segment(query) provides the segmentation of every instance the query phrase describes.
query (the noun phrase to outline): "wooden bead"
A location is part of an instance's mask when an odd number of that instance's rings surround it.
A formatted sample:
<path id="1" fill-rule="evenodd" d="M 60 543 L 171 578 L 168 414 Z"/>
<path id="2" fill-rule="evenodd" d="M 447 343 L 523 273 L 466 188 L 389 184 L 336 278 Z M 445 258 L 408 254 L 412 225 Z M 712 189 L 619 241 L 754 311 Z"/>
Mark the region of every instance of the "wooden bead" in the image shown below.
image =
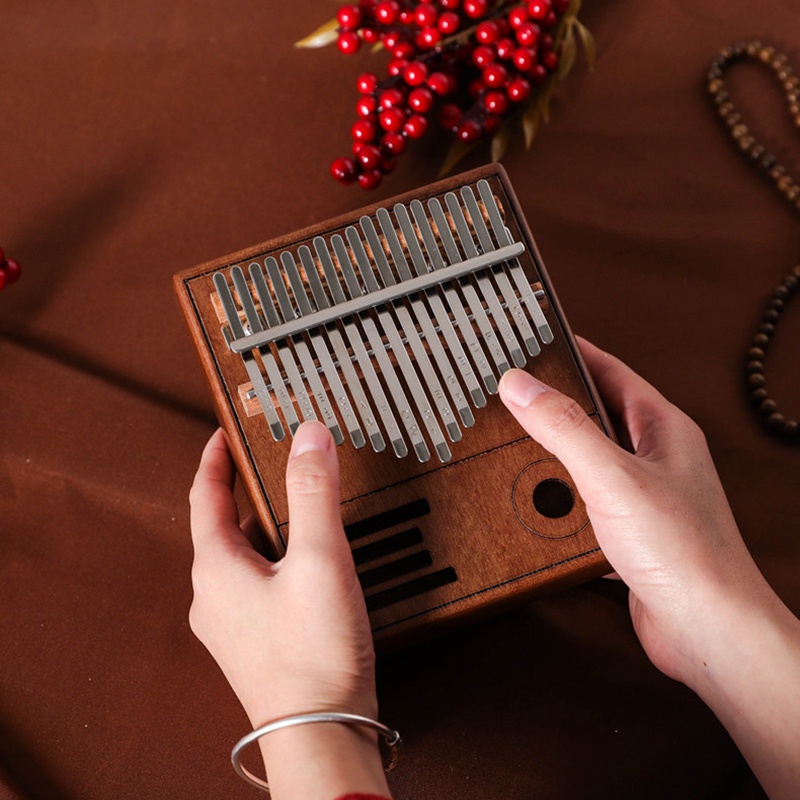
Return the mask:
<path id="1" fill-rule="evenodd" d="M 753 341 L 756 346 L 765 349 L 769 345 L 770 341 L 770 337 L 762 333 L 758 333 L 754 338 Z"/>
<path id="2" fill-rule="evenodd" d="M 763 414 L 767 416 L 771 414 L 777 410 L 777 405 L 775 401 L 770 398 L 765 398 L 761 403 L 759 407 L 759 411 Z"/>
<path id="3" fill-rule="evenodd" d="M 758 360 L 749 361 L 746 365 L 746 371 L 748 374 L 763 373 L 764 367 L 763 362 Z"/>
<path id="4" fill-rule="evenodd" d="M 770 337 L 774 334 L 775 330 L 775 326 L 771 323 L 761 323 L 758 328 L 759 332 L 766 335 Z"/>
<path id="5" fill-rule="evenodd" d="M 786 420 L 783 425 L 783 433 L 789 438 L 797 438 L 800 427 L 797 420 Z"/>
<path id="6" fill-rule="evenodd" d="M 780 312 L 774 309 L 770 309 L 765 312 L 764 317 L 763 317 L 765 321 L 773 323 L 777 322 L 780 318 Z"/>
<path id="7" fill-rule="evenodd" d="M 754 402 L 758 405 L 759 404 L 768 398 L 768 394 L 766 388 L 760 387 L 751 392 L 751 397 Z"/>
<path id="8" fill-rule="evenodd" d="M 786 421 L 784 415 L 777 411 L 768 416 L 768 422 L 770 426 L 777 429 L 782 428 Z"/>
<path id="9" fill-rule="evenodd" d="M 752 388 L 755 389 L 763 387 L 765 384 L 765 379 L 763 374 L 759 373 L 755 373 L 748 376 L 747 381 L 748 385 Z"/>
<path id="10" fill-rule="evenodd" d="M 765 351 L 758 347 L 751 347 L 747 352 L 748 360 L 758 360 L 762 359 L 765 355 Z"/>

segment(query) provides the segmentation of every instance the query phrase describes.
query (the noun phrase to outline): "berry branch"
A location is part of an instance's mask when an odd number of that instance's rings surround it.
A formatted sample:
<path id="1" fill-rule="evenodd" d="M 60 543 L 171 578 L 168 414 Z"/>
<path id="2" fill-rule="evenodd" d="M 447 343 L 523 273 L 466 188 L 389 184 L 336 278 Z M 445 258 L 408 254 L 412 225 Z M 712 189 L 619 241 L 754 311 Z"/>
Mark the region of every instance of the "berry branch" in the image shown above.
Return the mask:
<path id="1" fill-rule="evenodd" d="M 331 175 L 344 184 L 357 182 L 363 189 L 375 188 L 396 165 L 397 157 L 405 151 L 409 140 L 424 137 L 434 116 L 456 139 L 446 157 L 440 174 L 446 174 L 479 142 L 491 136 L 491 159 L 500 161 L 508 145 L 510 123 L 520 120 L 526 147 L 530 147 L 541 121 L 548 119 L 549 98 L 555 85 L 567 75 L 574 63 L 579 39 L 591 66 L 594 58 L 594 44 L 591 34 L 577 18 L 581 0 L 437 0 L 429 3 L 416 0 L 362 0 L 357 4 L 343 4 L 335 17 L 295 45 L 301 48 L 320 47 L 335 42 L 343 55 L 355 54 L 365 43 L 390 54 L 384 78 L 371 71 L 358 76 L 357 120 L 351 127 L 352 155 L 335 159 L 331 165 Z"/>

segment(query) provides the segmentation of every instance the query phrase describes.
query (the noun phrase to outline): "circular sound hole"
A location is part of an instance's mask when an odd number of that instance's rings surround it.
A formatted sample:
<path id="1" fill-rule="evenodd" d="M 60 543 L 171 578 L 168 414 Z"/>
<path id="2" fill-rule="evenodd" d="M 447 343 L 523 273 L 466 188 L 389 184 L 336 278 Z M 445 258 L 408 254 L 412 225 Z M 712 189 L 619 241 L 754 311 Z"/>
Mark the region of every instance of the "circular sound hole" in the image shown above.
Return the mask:
<path id="1" fill-rule="evenodd" d="M 571 512 L 575 504 L 575 500 L 572 490 L 569 485 L 558 479 L 552 478 L 541 481 L 535 488 L 533 492 L 533 503 L 536 510 L 541 514 L 549 518 L 562 518 Z"/>

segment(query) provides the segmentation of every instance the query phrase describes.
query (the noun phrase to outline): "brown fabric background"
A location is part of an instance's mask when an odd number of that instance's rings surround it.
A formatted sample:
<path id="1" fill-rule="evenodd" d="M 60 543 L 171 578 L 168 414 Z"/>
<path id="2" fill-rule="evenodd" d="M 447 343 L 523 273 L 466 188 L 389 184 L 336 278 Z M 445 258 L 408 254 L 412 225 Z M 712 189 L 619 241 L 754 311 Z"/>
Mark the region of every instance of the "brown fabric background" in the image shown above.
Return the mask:
<path id="1" fill-rule="evenodd" d="M 0 244 L 23 263 L 23 280 L 0 295 L 0 798 L 244 798 L 256 795 L 231 772 L 227 754 L 248 723 L 217 668 L 187 628 L 191 557 L 186 496 L 201 448 L 214 427 L 209 397 L 170 290 L 173 272 L 432 181 L 442 158 L 444 136 L 420 141 L 376 194 L 335 185 L 326 172 L 332 158 L 347 152 L 355 100 L 354 77 L 373 63 L 366 52 L 348 61 L 333 50 L 293 51 L 292 44 L 334 13 L 330 2 L 86 0 L 63 3 L 33 0 L 4 4 L 0 57 Z M 553 98 L 553 118 L 528 154 L 517 142 L 504 160 L 574 329 L 628 361 L 704 427 L 744 537 L 769 580 L 795 612 L 800 611 L 798 451 L 763 434 L 742 396 L 741 359 L 769 291 L 799 256 L 797 218 L 734 152 L 709 109 L 702 77 L 720 46 L 756 35 L 772 41 L 800 63 L 800 11 L 794 3 L 753 4 L 752 0 L 657 0 L 647 3 L 586 0 L 583 18 L 598 38 L 599 55 L 594 73 L 579 65 Z M 383 719 L 402 730 L 407 756 L 391 781 L 398 798 L 755 798 L 763 796 L 722 728 L 691 692 L 661 676 L 644 657 L 629 624 L 624 587 L 600 582 L 544 600 L 385 661 L 379 675 Z M 782 115 L 781 95 L 758 69 L 736 74 L 737 100 L 781 157 L 800 167 L 796 136 Z M 768 369 L 775 398 L 799 414 L 798 309 L 786 313 Z M 487 156 L 483 149 L 464 164 L 473 167 Z"/>

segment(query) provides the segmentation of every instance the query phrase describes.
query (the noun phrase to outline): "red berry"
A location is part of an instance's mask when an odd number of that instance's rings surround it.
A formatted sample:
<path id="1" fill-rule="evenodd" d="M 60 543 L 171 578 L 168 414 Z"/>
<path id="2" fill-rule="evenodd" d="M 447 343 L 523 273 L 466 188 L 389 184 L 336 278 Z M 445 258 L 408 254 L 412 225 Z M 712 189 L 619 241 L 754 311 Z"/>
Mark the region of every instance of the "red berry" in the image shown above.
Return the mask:
<path id="1" fill-rule="evenodd" d="M 554 42 L 553 37 L 549 34 L 545 34 L 540 37 L 539 44 L 540 50 L 544 51 L 553 49 Z"/>
<path id="2" fill-rule="evenodd" d="M 351 133 L 353 140 L 363 143 L 369 143 L 374 139 L 377 131 L 375 125 L 371 120 L 366 119 L 362 119 L 353 124 L 351 129 Z"/>
<path id="3" fill-rule="evenodd" d="M 361 35 L 364 41 L 371 44 L 377 42 L 379 39 L 379 35 L 378 31 L 374 28 L 363 27 L 359 30 L 361 31 Z"/>
<path id="4" fill-rule="evenodd" d="M 384 157 L 381 161 L 379 169 L 383 174 L 387 174 L 394 170 L 397 164 L 397 158 L 393 156 L 388 157 Z"/>
<path id="5" fill-rule="evenodd" d="M 358 182 L 362 189 L 373 189 L 378 187 L 381 182 L 382 178 L 381 172 L 376 169 L 363 172 L 358 176 Z"/>
<path id="6" fill-rule="evenodd" d="M 401 25 L 410 26 L 414 24 L 414 12 L 408 9 L 403 9 L 400 13 L 399 18 L 398 18 Z"/>
<path id="7" fill-rule="evenodd" d="M 406 122 L 403 128 L 404 131 L 409 138 L 414 139 L 420 138 L 426 132 L 428 123 L 427 118 L 419 114 L 412 114 Z"/>
<path id="8" fill-rule="evenodd" d="M 502 38 L 495 45 L 496 54 L 498 59 L 503 60 L 508 60 L 512 58 L 514 52 L 517 47 L 517 43 L 513 40 L 509 38 Z"/>
<path id="9" fill-rule="evenodd" d="M 403 73 L 404 70 L 408 64 L 408 61 L 404 59 L 392 59 L 387 66 L 387 71 L 390 76 L 395 77 Z"/>
<path id="10" fill-rule="evenodd" d="M 483 131 L 487 134 L 491 134 L 495 132 L 500 126 L 501 122 L 501 118 L 498 116 L 487 115 L 483 120 Z"/>
<path id="11" fill-rule="evenodd" d="M 437 9 L 433 4 L 427 3 L 422 3 L 416 8 L 415 15 L 415 21 L 418 27 L 422 28 L 435 25 L 437 21 L 438 15 Z"/>
<path id="12" fill-rule="evenodd" d="M 442 38 L 442 34 L 438 28 L 433 26 L 428 26 L 420 31 L 416 38 L 417 46 L 424 50 L 429 50 L 435 48 L 440 42 Z"/>
<path id="13" fill-rule="evenodd" d="M 456 137 L 463 142 L 471 142 L 476 140 L 482 135 L 482 129 L 478 122 L 469 119 L 462 122 L 458 127 L 456 131 Z"/>
<path id="14" fill-rule="evenodd" d="M 539 21 L 544 19 L 550 13 L 552 6 L 550 0 L 532 0 L 528 4 L 528 12 L 531 18 Z"/>
<path id="15" fill-rule="evenodd" d="M 420 113 L 425 113 L 429 111 L 433 105 L 434 99 L 432 92 L 428 89 L 420 87 L 412 90 L 408 98 L 408 105 L 412 111 Z"/>
<path id="16" fill-rule="evenodd" d="M 509 98 L 511 101 L 519 103 L 524 101 L 529 97 L 531 89 L 530 83 L 523 78 L 518 78 L 510 82 L 506 90 Z"/>
<path id="17" fill-rule="evenodd" d="M 460 123 L 463 117 L 463 113 L 459 107 L 451 103 L 449 104 L 445 104 L 441 109 L 439 115 L 439 120 L 443 127 L 454 131 Z"/>
<path id="18" fill-rule="evenodd" d="M 439 5 L 443 8 L 449 10 L 453 10 L 458 8 L 462 0 L 439 0 Z"/>
<path id="19" fill-rule="evenodd" d="M 397 21 L 400 10 L 399 4 L 394 0 L 385 0 L 377 5 L 375 9 L 375 18 L 382 24 L 389 25 Z"/>
<path id="20" fill-rule="evenodd" d="M 559 58 L 557 54 L 552 51 L 548 51 L 543 55 L 542 60 L 546 68 L 550 71 L 554 71 L 557 67 L 559 62 Z"/>
<path id="21" fill-rule="evenodd" d="M 349 158 L 338 158 L 332 162 L 330 169 L 331 175 L 338 181 L 345 184 L 352 183 L 356 177 L 356 166 L 354 161 Z"/>
<path id="22" fill-rule="evenodd" d="M 513 53 L 513 62 L 515 67 L 522 73 L 526 73 L 533 67 L 536 62 L 536 54 L 534 50 L 530 48 L 520 47 Z"/>
<path id="23" fill-rule="evenodd" d="M 470 81 L 468 88 L 468 93 L 474 100 L 486 91 L 487 87 L 481 76 Z"/>
<path id="24" fill-rule="evenodd" d="M 428 67 L 422 62 L 416 61 L 408 64 L 403 71 L 403 77 L 406 83 L 411 86 L 419 86 L 425 83 L 428 77 Z"/>
<path id="25" fill-rule="evenodd" d="M 529 74 L 529 78 L 532 84 L 538 86 L 545 82 L 548 74 L 546 68 L 541 64 L 536 64 L 531 70 Z"/>
<path id="26" fill-rule="evenodd" d="M 552 28 L 557 22 L 557 17 L 554 11 L 550 11 L 544 19 L 540 23 L 543 28 L 548 29 Z"/>
<path id="27" fill-rule="evenodd" d="M 340 52 L 346 55 L 354 54 L 358 51 L 361 45 L 361 40 L 357 33 L 350 31 L 344 31 L 339 34 L 337 41 L 337 46 Z"/>
<path id="28" fill-rule="evenodd" d="M 438 28 L 444 35 L 450 35 L 458 31 L 460 27 L 460 19 L 457 13 L 445 11 L 441 14 L 437 23 Z"/>
<path id="29" fill-rule="evenodd" d="M 477 27 L 475 33 L 476 40 L 483 44 L 491 44 L 497 41 L 499 37 L 499 29 L 496 23 L 490 20 L 487 20 L 480 23 Z"/>
<path id="30" fill-rule="evenodd" d="M 482 68 L 487 66 L 495 60 L 496 52 L 492 47 L 485 45 L 480 45 L 475 47 L 472 53 L 472 62 L 477 66 Z"/>
<path id="31" fill-rule="evenodd" d="M 370 95 L 362 95 L 357 102 L 356 107 L 357 115 L 361 117 L 368 117 L 377 111 L 378 103 L 374 96 Z"/>
<path id="32" fill-rule="evenodd" d="M 414 56 L 416 52 L 416 49 L 412 43 L 408 41 L 401 41 L 393 48 L 392 53 L 393 58 L 398 59 L 408 59 Z"/>
<path id="33" fill-rule="evenodd" d="M 403 92 L 396 88 L 392 88 L 386 90 L 381 93 L 379 98 L 380 106 L 384 109 L 397 106 L 402 106 L 405 100 L 405 96 Z"/>
<path id="34" fill-rule="evenodd" d="M 472 19 L 477 19 L 485 16 L 488 9 L 488 0 L 464 0 L 463 5 L 463 10 L 466 16 Z"/>
<path id="35" fill-rule="evenodd" d="M 553 0 L 553 7 L 557 14 L 564 14 L 569 7 L 571 0 Z"/>
<path id="36" fill-rule="evenodd" d="M 433 72 L 428 78 L 426 85 L 436 94 L 442 96 L 448 94 L 455 88 L 454 83 L 455 83 L 447 74 L 440 72 Z"/>
<path id="37" fill-rule="evenodd" d="M 346 5 L 340 8 L 338 12 L 337 17 L 340 27 L 346 30 L 352 30 L 358 28 L 362 18 L 361 10 L 356 6 Z"/>
<path id="38" fill-rule="evenodd" d="M 379 165 L 382 158 L 382 154 L 380 149 L 373 145 L 362 145 L 357 155 L 357 158 L 362 167 L 366 170 L 376 169 Z"/>
<path id="39" fill-rule="evenodd" d="M 376 75 L 372 73 L 362 73 L 357 79 L 357 87 L 359 92 L 363 94 L 371 94 L 376 90 L 378 83 L 378 79 Z"/>
<path id="40" fill-rule="evenodd" d="M 402 129 L 406 119 L 406 115 L 403 109 L 392 107 L 381 112 L 379 116 L 380 127 L 387 131 L 397 132 Z"/>
<path id="41" fill-rule="evenodd" d="M 402 41 L 402 37 L 398 31 L 391 31 L 384 34 L 382 41 L 386 49 L 391 51 Z"/>
<path id="42" fill-rule="evenodd" d="M 2 291 L 9 282 L 7 274 L 4 268 L 0 265 L 0 291 Z"/>
<path id="43" fill-rule="evenodd" d="M 516 30 L 516 39 L 521 46 L 534 46 L 539 39 L 540 30 L 539 26 L 531 22 L 526 22 Z"/>
<path id="44" fill-rule="evenodd" d="M 494 88 L 499 88 L 505 86 L 508 80 L 508 73 L 505 67 L 500 64 L 490 64 L 483 70 L 482 77 L 487 86 Z"/>
<path id="45" fill-rule="evenodd" d="M 406 146 L 406 138 L 400 133 L 387 132 L 383 137 L 381 141 L 382 146 L 385 151 L 392 155 L 398 155 L 402 153 Z"/>
<path id="46" fill-rule="evenodd" d="M 528 15 L 527 10 L 523 7 L 518 7 L 509 12 L 507 19 L 512 29 L 517 29 L 526 22 L 528 21 Z"/>
<path id="47" fill-rule="evenodd" d="M 489 114 L 501 116 L 509 109 L 509 103 L 507 95 L 504 92 L 494 91 L 486 94 L 483 100 L 484 107 Z"/>

